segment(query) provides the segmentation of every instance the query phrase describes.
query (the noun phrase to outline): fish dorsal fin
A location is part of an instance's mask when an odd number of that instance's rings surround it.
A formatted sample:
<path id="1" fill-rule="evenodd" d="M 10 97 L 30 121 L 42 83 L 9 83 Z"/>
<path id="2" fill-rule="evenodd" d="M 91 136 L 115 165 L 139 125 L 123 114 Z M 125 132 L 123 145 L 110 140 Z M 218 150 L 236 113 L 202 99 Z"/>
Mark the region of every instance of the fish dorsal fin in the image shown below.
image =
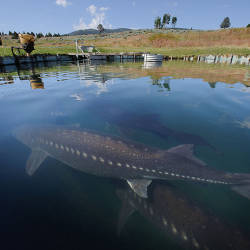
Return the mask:
<path id="1" fill-rule="evenodd" d="M 193 156 L 194 146 L 193 144 L 181 144 L 183 145 L 179 145 L 175 147 L 173 147 L 168 150 L 167 151 L 171 153 L 174 153 L 188 157 L 192 157 Z"/>
<path id="2" fill-rule="evenodd" d="M 194 161 L 197 163 L 203 165 L 201 166 L 206 166 L 207 164 L 203 162 L 203 161 L 199 159 L 194 156 L 194 145 L 192 144 L 183 144 L 169 149 L 167 152 L 181 155 Z"/>
<path id="3" fill-rule="evenodd" d="M 118 222 L 117 227 L 117 233 L 119 236 L 121 232 L 128 219 L 136 210 L 135 206 L 133 206 L 129 199 L 128 195 L 122 195 L 122 197 L 118 197 L 122 199 L 122 206 L 120 211 L 119 214 Z M 119 189 L 118 191 L 120 191 Z"/>
<path id="4" fill-rule="evenodd" d="M 48 156 L 47 153 L 44 152 L 40 150 L 32 150 L 32 151 L 27 161 L 26 166 L 26 173 L 31 176 L 33 175 L 42 163 L 46 158 Z"/>
<path id="5" fill-rule="evenodd" d="M 147 198 L 148 197 L 147 194 L 147 187 L 151 184 L 152 180 L 140 179 L 129 179 L 131 180 L 127 180 L 127 181 L 129 185 L 135 193 L 139 195 L 139 196 L 143 198 Z"/>

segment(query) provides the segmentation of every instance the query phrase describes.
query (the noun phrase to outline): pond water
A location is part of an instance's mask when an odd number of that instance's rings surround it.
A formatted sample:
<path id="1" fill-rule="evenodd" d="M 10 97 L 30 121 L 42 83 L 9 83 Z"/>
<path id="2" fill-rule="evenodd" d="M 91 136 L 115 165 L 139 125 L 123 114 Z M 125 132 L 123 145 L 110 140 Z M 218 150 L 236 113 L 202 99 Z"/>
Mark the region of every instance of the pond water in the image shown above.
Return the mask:
<path id="1" fill-rule="evenodd" d="M 250 68 L 243 66 L 212 65 L 177 62 L 165 62 L 161 65 L 147 64 L 141 62 L 103 63 L 75 63 L 59 64 L 53 63 L 17 68 L 13 66 L 4 69 L 0 74 L 0 183 L 1 249 L 174 249 L 250 249 L 250 200 L 231 189 L 231 185 L 226 185 L 210 181 L 197 181 L 205 176 L 190 181 L 186 178 L 168 179 L 155 177 L 147 190 L 148 198 L 144 198 L 134 192 L 127 183 L 124 176 L 137 176 L 138 166 L 133 169 L 128 167 L 125 173 L 115 160 L 133 161 L 133 156 L 126 160 L 126 154 L 121 157 L 121 151 L 124 147 L 131 155 L 139 150 L 141 146 L 154 152 L 165 152 L 171 148 L 185 144 L 194 145 L 194 155 L 208 165 L 198 167 L 233 173 L 250 173 Z M 112 148 L 108 155 L 115 161 L 102 166 L 102 161 L 107 160 L 92 154 L 92 161 L 84 159 L 84 152 L 72 145 L 76 143 L 80 148 L 83 138 L 101 154 L 103 142 Z M 151 165 L 150 173 L 143 175 L 148 179 L 158 166 Z M 176 177 L 181 177 L 182 173 L 172 168 Z M 181 163 L 175 162 L 177 170 Z M 29 158 L 32 149 L 33 158 Z M 192 173 L 192 165 L 188 171 Z M 88 131 L 84 138 L 84 131 Z M 141 164 L 137 158 L 136 163 Z"/>

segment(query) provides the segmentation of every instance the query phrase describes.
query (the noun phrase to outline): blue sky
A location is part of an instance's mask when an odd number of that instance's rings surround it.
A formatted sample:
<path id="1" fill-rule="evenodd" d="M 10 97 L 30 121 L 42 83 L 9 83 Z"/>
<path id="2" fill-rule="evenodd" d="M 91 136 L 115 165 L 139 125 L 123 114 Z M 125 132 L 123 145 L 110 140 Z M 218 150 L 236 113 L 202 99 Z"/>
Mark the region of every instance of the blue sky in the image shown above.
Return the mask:
<path id="1" fill-rule="evenodd" d="M 101 22 L 105 28 L 153 28 L 153 24 L 155 17 L 168 13 L 178 18 L 176 27 L 180 27 L 204 29 L 217 29 L 225 16 L 229 16 L 231 21 L 232 27 L 245 27 L 250 21 L 250 0 L 206 0 L 154 0 L 150 1 L 146 0 L 97 0 L 93 1 L 87 0 L 9 0 L 0 0 L 0 32 L 16 31 L 19 32 L 26 31 L 41 32 L 45 33 L 50 32 L 63 33 L 67 33 L 77 29 L 94 28 Z"/>

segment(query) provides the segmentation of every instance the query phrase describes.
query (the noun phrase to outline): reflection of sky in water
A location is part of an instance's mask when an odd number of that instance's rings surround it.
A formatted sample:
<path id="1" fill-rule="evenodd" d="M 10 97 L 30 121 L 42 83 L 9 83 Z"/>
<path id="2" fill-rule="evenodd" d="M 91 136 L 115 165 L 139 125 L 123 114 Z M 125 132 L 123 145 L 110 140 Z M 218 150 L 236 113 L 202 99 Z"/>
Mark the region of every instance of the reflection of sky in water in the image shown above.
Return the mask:
<path id="1" fill-rule="evenodd" d="M 245 120 L 241 121 L 236 121 L 237 124 L 242 128 L 246 128 L 250 129 L 250 117 L 246 117 Z"/>

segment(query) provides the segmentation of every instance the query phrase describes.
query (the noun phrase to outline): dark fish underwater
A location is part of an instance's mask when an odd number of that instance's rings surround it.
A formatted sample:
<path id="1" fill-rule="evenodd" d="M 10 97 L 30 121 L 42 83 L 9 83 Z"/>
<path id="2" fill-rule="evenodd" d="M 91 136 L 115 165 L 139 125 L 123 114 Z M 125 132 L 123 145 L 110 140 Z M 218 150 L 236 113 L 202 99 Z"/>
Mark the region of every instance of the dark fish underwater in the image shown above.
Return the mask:
<path id="1" fill-rule="evenodd" d="M 225 222 L 217 216 L 202 208 L 198 203 L 191 200 L 181 193 L 174 187 L 157 183 L 153 189 L 151 202 L 147 199 L 143 199 L 131 190 L 129 189 L 118 189 L 116 193 L 122 202 L 118 223 L 118 233 L 121 235 L 129 217 L 135 212 L 138 212 L 166 235 L 172 239 L 178 244 L 185 249 L 200 249 L 227 250 L 225 249 L 237 250 L 250 249 L 250 244 L 249 235 L 246 235 L 244 232 L 240 231 L 238 227 L 234 227 Z"/>
<path id="2" fill-rule="evenodd" d="M 165 140 L 172 138 L 181 144 L 193 144 L 196 146 L 205 146 L 210 148 L 217 153 L 222 154 L 216 148 L 203 138 L 201 136 L 176 130 L 169 127 L 160 120 L 160 115 L 154 113 L 148 114 L 136 114 L 132 112 L 121 112 L 121 110 L 114 105 L 109 103 L 101 104 L 96 103 L 93 108 L 92 106 L 94 112 L 108 122 L 117 126 L 123 135 L 129 136 L 138 130 L 140 130 L 151 133 L 160 137 Z"/>
<path id="3" fill-rule="evenodd" d="M 27 173 L 31 175 L 37 170 L 46 157 L 50 156 L 70 166 L 75 169 L 91 174 L 117 178 L 127 180 L 128 184 L 136 193 L 142 197 L 147 197 L 147 188 L 153 179 L 164 179 L 181 180 L 214 184 L 231 185 L 235 191 L 250 199 L 250 174 L 230 173 L 216 170 L 208 166 L 193 155 L 193 145 L 189 144 L 181 145 L 165 150 L 160 150 L 148 147 L 142 144 L 136 143 L 116 137 L 111 137 L 85 130 L 74 130 L 53 126 L 49 127 L 23 126 L 14 130 L 13 134 L 17 139 L 30 148 L 32 152 L 27 162 L 26 169 Z"/>
<path id="4" fill-rule="evenodd" d="M 123 115 L 123 118 L 118 122 L 117 120 L 117 124 L 125 134 L 128 129 L 134 129 L 143 130 L 159 136 L 164 139 L 167 140 L 171 137 L 175 139 L 177 141 L 182 144 L 192 144 L 202 146 L 206 146 L 216 151 L 216 149 L 204 139 L 201 137 L 197 135 L 179 131 L 177 130 L 172 129 L 163 124 L 160 120 L 159 116 L 156 114 L 149 114 L 145 115 L 139 115 L 135 116 L 131 115 Z"/>

